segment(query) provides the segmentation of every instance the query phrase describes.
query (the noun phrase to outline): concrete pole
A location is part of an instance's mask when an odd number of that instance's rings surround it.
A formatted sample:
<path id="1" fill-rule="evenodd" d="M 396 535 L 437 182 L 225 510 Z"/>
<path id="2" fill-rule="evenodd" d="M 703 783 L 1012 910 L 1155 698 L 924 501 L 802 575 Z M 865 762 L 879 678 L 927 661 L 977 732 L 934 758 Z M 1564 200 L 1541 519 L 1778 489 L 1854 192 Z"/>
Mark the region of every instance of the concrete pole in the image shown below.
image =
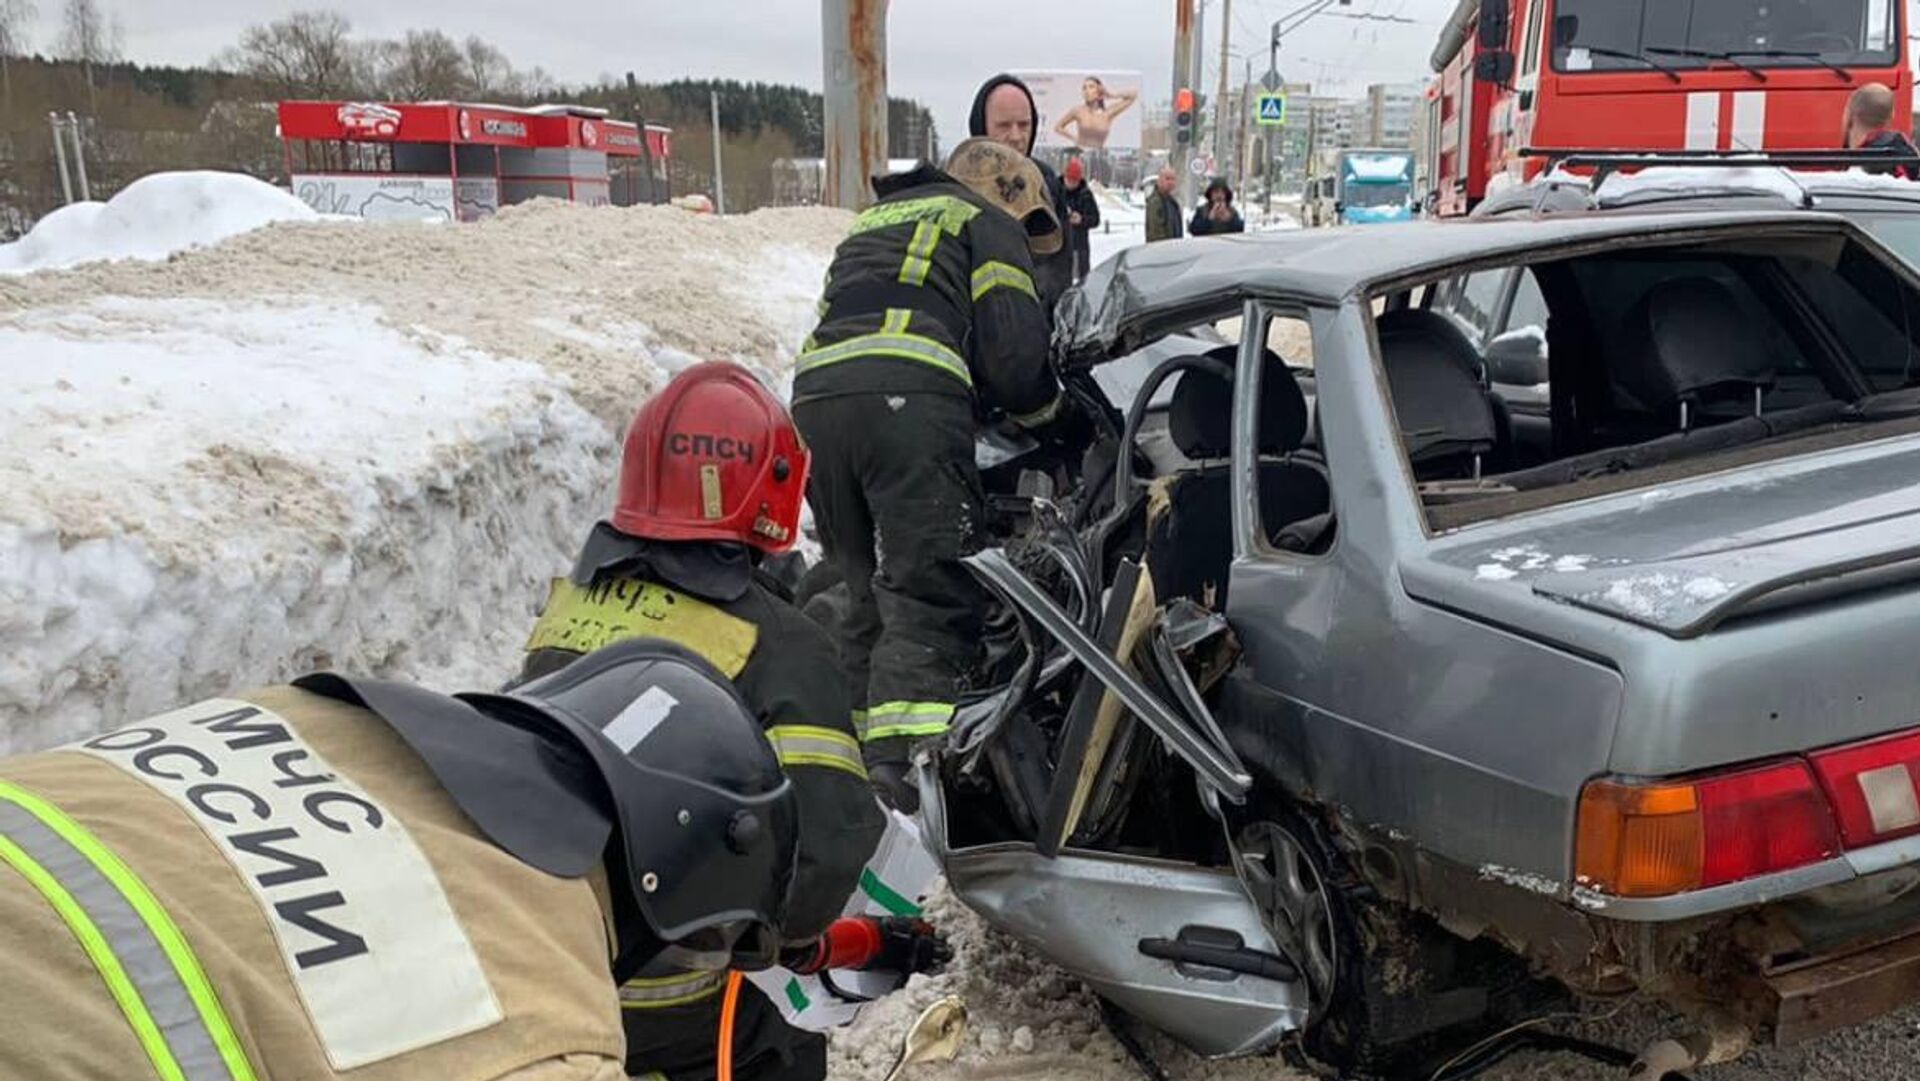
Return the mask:
<path id="1" fill-rule="evenodd" d="M 1227 110 L 1229 81 L 1231 14 L 1232 0 L 1222 0 L 1219 72 L 1215 114 L 1214 148 L 1215 170 L 1223 175 L 1226 171 L 1232 139 L 1228 124 Z"/>
<path id="2" fill-rule="evenodd" d="M 857 211 L 872 202 L 870 179 L 885 172 L 888 158 L 887 133 L 886 18 L 888 0 L 823 0 L 825 203 Z"/>
<path id="3" fill-rule="evenodd" d="M 1175 30 L 1173 85 L 1176 98 L 1181 89 L 1190 89 L 1193 72 L 1195 16 L 1195 0 L 1175 0 L 1176 25 Z M 1183 207 L 1191 208 L 1192 179 L 1189 167 L 1194 149 L 1192 145 L 1182 146 L 1176 141 L 1170 150 L 1169 162 L 1176 171 L 1179 179 L 1178 189 Z"/>
<path id="4" fill-rule="evenodd" d="M 717 91 L 710 91 L 710 110 L 712 133 L 712 156 L 713 160 L 716 213 L 724 215 L 727 211 L 724 190 L 724 176 L 722 156 L 722 144 Z"/>
<path id="5" fill-rule="evenodd" d="M 77 178 L 81 201 L 91 201 L 90 185 L 85 162 L 85 150 L 80 125 L 72 112 L 68 112 L 67 117 L 68 129 L 72 139 Z"/>
<path id="6" fill-rule="evenodd" d="M 53 144 L 65 203 L 70 204 L 74 201 L 66 153 L 65 135 L 62 129 L 63 122 L 57 113 L 51 112 L 48 115 L 53 140 Z"/>

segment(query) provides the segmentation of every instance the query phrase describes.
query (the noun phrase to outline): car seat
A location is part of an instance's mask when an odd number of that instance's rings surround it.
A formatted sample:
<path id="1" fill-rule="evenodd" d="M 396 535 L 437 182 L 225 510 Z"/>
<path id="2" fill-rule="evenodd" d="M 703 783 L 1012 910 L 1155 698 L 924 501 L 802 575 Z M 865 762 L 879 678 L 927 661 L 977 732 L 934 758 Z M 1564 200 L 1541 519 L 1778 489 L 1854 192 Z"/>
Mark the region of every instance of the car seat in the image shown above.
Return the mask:
<path id="1" fill-rule="evenodd" d="M 1705 276 L 1673 279 L 1653 287 L 1633 307 L 1627 321 L 1628 347 L 1614 367 L 1614 385 L 1639 409 L 1658 419 L 1659 434 L 1690 430 L 1709 420 L 1758 416 L 1775 379 L 1774 360 L 1765 337 L 1725 283 Z"/>
<path id="2" fill-rule="evenodd" d="M 1162 600 L 1183 596 L 1223 611 L 1233 550 L 1232 515 L 1233 383 L 1215 367 L 1195 367 L 1182 373 L 1169 406 L 1169 433 L 1182 454 L 1201 465 L 1158 481 L 1162 488 L 1150 519 L 1145 557 Z M 1268 350 L 1261 379 L 1260 456 L 1257 481 L 1261 527 L 1270 540 L 1291 524 L 1328 513 L 1331 491 L 1323 468 L 1297 456 L 1308 432 L 1309 410 L 1298 384 L 1279 356 Z M 1231 365 L 1238 347 L 1228 346 L 1206 354 Z"/>
<path id="3" fill-rule="evenodd" d="M 1482 357 L 1451 319 L 1430 310 L 1406 309 L 1381 315 L 1376 321 L 1381 357 L 1403 441 L 1416 481 L 1477 479 L 1491 462 L 1504 461 L 1503 428 L 1510 432 L 1510 421 L 1503 426 L 1500 408 L 1485 383 Z"/>

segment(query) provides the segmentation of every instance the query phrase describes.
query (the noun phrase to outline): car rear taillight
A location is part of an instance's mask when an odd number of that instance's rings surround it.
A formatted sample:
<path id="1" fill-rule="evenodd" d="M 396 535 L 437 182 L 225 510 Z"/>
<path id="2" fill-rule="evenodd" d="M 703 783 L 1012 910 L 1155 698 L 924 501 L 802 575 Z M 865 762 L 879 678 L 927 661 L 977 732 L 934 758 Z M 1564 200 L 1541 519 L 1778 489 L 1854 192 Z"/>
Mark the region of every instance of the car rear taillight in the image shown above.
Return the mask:
<path id="1" fill-rule="evenodd" d="M 1920 732 L 1907 734 L 1819 752 L 1809 756 L 1834 810 L 1844 842 L 1850 849 L 1920 833 L 1920 795 L 1916 795 L 1915 776 L 1920 767 Z"/>
<path id="2" fill-rule="evenodd" d="M 1590 782 L 1582 792 L 1577 825 L 1576 869 L 1581 887 L 1623 897 L 1663 896 L 1711 887 L 1818 862 L 1839 853 L 1839 838 L 1826 799 L 1806 762 L 1796 760 L 1684 780 L 1645 783 L 1606 779 Z"/>

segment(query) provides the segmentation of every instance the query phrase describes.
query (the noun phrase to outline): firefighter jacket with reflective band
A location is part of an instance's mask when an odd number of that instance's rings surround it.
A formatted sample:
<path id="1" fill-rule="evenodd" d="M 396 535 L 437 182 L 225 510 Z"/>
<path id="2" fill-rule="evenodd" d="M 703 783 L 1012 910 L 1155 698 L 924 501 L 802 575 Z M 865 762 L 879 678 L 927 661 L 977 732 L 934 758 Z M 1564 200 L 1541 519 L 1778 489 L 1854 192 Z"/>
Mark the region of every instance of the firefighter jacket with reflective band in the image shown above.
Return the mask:
<path id="1" fill-rule="evenodd" d="M 531 679 L 557 670 L 579 655 L 631 637 L 655 637 L 673 641 L 704 657 L 729 678 L 759 719 L 795 789 L 801 812 L 799 852 L 782 936 L 797 943 L 816 936 L 841 913 L 885 827 L 851 724 L 851 706 L 832 642 L 823 630 L 755 574 L 737 545 L 654 545 L 624 537 L 604 522 L 596 528 L 572 577 L 553 581 L 549 598 L 528 641 L 523 678 Z M 673 972 L 656 965 L 622 989 L 623 1005 L 631 1009 L 679 1006 L 713 999 L 722 981 L 714 974 Z M 729 548 L 738 560 L 700 563 L 705 555 L 725 556 Z"/>
<path id="2" fill-rule="evenodd" d="M 255 1081 L 349 1077 L 355 1081 L 613 1081 L 623 1048 L 601 879 L 562 879 L 532 869 L 481 836 L 404 742 L 368 710 L 282 686 L 183 708 L 57 751 L 0 760 L 0 946 L 7 977 L 0 985 L 0 1077 L 57 1081 Z"/>
<path id="3" fill-rule="evenodd" d="M 821 321 L 795 364 L 795 401 L 849 393 L 971 393 L 984 409 L 1001 411 L 1027 427 L 1046 423 L 1059 410 L 1059 387 L 1048 362 L 1049 329 L 1033 279 L 1033 266 L 1022 225 L 946 175 L 925 164 L 916 171 L 876 180 L 880 201 L 860 215 L 832 261 L 820 309 Z"/>

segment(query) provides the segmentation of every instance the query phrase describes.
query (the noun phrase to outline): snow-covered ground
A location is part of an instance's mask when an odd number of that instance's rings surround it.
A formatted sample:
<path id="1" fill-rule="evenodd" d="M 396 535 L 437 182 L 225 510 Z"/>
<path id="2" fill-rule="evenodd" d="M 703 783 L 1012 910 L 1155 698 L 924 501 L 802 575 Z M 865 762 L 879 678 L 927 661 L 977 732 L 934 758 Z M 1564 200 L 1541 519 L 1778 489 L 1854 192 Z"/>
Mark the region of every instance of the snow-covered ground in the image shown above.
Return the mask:
<path id="1" fill-rule="evenodd" d="M 208 171 L 155 174 L 135 181 L 106 202 L 76 202 L 47 215 L 20 241 L 0 246 L 0 273 L 17 273 L 68 266 L 95 260 L 132 258 L 157 260 L 189 247 L 212 244 L 276 221 L 315 221 L 320 215 L 289 192 L 241 174 Z"/>
<path id="2" fill-rule="evenodd" d="M 151 258 L 0 277 L 0 702 L 0 752 L 44 746 L 192 699 L 329 665 L 459 687 L 494 685 L 507 677 L 547 578 L 565 569 L 590 523 L 606 511 L 620 433 L 650 388 L 699 357 L 738 358 L 778 381 L 808 329 L 820 278 L 847 219 L 835 211 L 772 212 L 722 220 L 665 209 L 515 208 L 475 227 L 284 220 L 228 240 L 261 192 L 191 174 L 140 181 L 96 217 L 127 200 L 156 224 L 144 237 L 73 229 L 54 215 L 0 258 L 62 265 L 103 256 Z"/>

